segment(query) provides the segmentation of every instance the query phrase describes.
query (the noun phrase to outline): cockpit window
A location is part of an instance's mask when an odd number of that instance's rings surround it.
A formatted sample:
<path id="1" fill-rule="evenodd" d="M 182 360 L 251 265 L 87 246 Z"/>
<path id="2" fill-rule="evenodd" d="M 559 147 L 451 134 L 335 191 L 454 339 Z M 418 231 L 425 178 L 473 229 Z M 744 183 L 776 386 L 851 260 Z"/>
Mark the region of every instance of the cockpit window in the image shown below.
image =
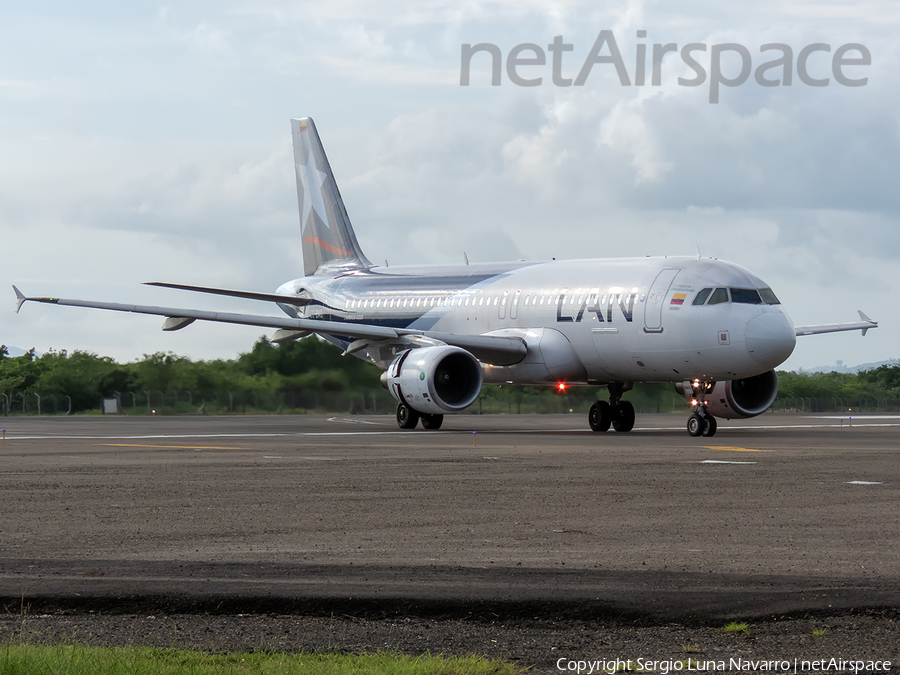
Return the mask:
<path id="1" fill-rule="evenodd" d="M 728 290 L 725 288 L 716 288 L 709 300 L 708 304 L 711 305 L 717 304 L 724 303 L 729 301 Z"/>
<path id="2" fill-rule="evenodd" d="M 736 303 L 749 304 L 762 304 L 762 300 L 758 291 L 754 289 L 730 288 L 732 301 Z"/>
<path id="3" fill-rule="evenodd" d="M 711 288 L 705 288 L 698 292 L 692 303 L 694 305 L 703 305 L 713 289 Z"/>
<path id="4" fill-rule="evenodd" d="M 781 304 L 778 299 L 770 288 L 762 288 L 764 289 L 759 289 L 759 293 L 764 303 L 770 305 L 774 305 Z"/>

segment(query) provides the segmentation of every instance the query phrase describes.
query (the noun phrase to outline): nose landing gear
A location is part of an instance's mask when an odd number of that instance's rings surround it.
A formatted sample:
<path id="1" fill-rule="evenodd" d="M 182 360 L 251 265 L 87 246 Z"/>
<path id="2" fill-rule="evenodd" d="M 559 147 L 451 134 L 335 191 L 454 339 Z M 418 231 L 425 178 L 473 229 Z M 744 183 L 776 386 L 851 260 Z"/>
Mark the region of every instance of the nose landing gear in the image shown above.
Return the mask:
<path id="1" fill-rule="evenodd" d="M 589 413 L 589 425 L 594 432 L 607 432 L 611 425 L 616 432 L 628 432 L 633 429 L 635 420 L 635 413 L 633 405 L 627 401 L 621 401 L 622 394 L 632 388 L 633 382 L 615 382 L 608 385 L 610 396 L 610 402 L 598 401 L 591 406 Z"/>
<path id="2" fill-rule="evenodd" d="M 715 381 L 696 379 L 690 382 L 686 382 L 685 386 L 689 385 L 692 395 L 692 413 L 687 420 L 687 431 L 693 437 L 703 436 L 708 437 L 715 435 L 717 428 L 716 419 L 708 412 L 706 396 L 712 391 L 715 385 Z"/>

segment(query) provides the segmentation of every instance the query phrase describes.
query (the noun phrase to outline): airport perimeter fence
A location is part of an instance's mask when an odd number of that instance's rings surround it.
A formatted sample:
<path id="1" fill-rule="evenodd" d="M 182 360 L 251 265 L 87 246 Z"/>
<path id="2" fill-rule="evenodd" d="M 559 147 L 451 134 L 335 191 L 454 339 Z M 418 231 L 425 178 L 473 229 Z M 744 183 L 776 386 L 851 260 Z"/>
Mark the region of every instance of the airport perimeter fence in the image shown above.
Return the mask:
<path id="1" fill-rule="evenodd" d="M 895 413 L 900 412 L 900 400 L 885 398 L 866 397 L 850 398 L 832 398 L 792 397 L 784 398 L 778 397 L 770 410 L 781 412 L 808 413 L 825 413 L 829 412 L 842 413 Z"/>
<path id="2" fill-rule="evenodd" d="M 167 393 L 160 391 L 129 392 L 117 395 L 113 406 L 98 400 L 94 413 L 102 411 L 128 415 L 306 414 L 393 415 L 398 404 L 385 389 L 364 392 L 331 392 L 314 390 L 298 392 L 231 391 L 206 392 L 180 391 Z M 605 400 L 608 395 L 603 387 L 578 387 L 561 394 L 546 388 L 528 387 L 492 387 L 483 388 L 482 394 L 465 412 L 469 414 L 586 414 L 594 400 Z M 870 397 L 846 398 L 779 397 L 771 407 L 770 411 L 800 413 L 900 413 L 900 400 Z M 67 415 L 73 413 L 71 396 L 54 394 L 18 393 L 14 395 L 0 393 L 0 415 Z M 637 389 L 624 397 L 634 405 L 637 414 L 683 412 L 688 408 L 680 395 L 648 395 L 645 390 Z"/>

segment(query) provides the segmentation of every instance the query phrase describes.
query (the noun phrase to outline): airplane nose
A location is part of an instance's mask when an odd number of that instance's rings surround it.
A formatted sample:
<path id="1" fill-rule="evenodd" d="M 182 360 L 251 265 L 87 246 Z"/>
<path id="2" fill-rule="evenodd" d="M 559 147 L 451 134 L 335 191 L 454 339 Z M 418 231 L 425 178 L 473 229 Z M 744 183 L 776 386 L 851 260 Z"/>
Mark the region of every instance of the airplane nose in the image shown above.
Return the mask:
<path id="1" fill-rule="evenodd" d="M 745 342 L 749 355 L 756 361 L 768 368 L 773 368 L 785 361 L 791 354 L 794 348 L 796 338 L 794 328 L 787 316 L 779 312 L 766 312 L 755 317 L 748 322 L 745 329 Z"/>

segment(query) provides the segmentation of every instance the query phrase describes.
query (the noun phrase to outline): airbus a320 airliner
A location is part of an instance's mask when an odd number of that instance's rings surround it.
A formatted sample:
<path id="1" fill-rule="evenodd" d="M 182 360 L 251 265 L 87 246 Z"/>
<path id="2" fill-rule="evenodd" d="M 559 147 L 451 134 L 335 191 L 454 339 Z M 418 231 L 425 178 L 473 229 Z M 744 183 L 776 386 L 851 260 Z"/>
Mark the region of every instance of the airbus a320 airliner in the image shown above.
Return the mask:
<path id="1" fill-rule="evenodd" d="M 588 422 L 593 431 L 629 432 L 635 424 L 634 407 L 622 397 L 637 382 L 673 382 L 693 407 L 686 426 L 692 436 L 712 436 L 717 430 L 716 418 L 745 418 L 762 414 L 778 394 L 775 368 L 792 354 L 796 336 L 852 330 L 866 331 L 878 325 L 860 311 L 860 322 L 795 327 L 770 286 L 738 265 L 707 258 L 659 257 L 403 267 L 373 266 L 360 248 L 312 118 L 292 119 L 293 148 L 301 225 L 304 277 L 284 283 L 274 294 L 157 282 L 152 285 L 277 303 L 287 318 L 42 297 L 26 297 L 15 287 L 19 311 L 25 300 L 164 316 L 163 331 L 179 330 L 198 320 L 277 328 L 275 342 L 297 339 L 314 333 L 383 370 L 382 382 L 398 402 L 396 417 L 401 429 L 440 429 L 445 414 L 463 411 L 477 399 L 484 382 L 565 387 L 572 385 L 607 385 L 610 399 L 592 404 Z"/>

